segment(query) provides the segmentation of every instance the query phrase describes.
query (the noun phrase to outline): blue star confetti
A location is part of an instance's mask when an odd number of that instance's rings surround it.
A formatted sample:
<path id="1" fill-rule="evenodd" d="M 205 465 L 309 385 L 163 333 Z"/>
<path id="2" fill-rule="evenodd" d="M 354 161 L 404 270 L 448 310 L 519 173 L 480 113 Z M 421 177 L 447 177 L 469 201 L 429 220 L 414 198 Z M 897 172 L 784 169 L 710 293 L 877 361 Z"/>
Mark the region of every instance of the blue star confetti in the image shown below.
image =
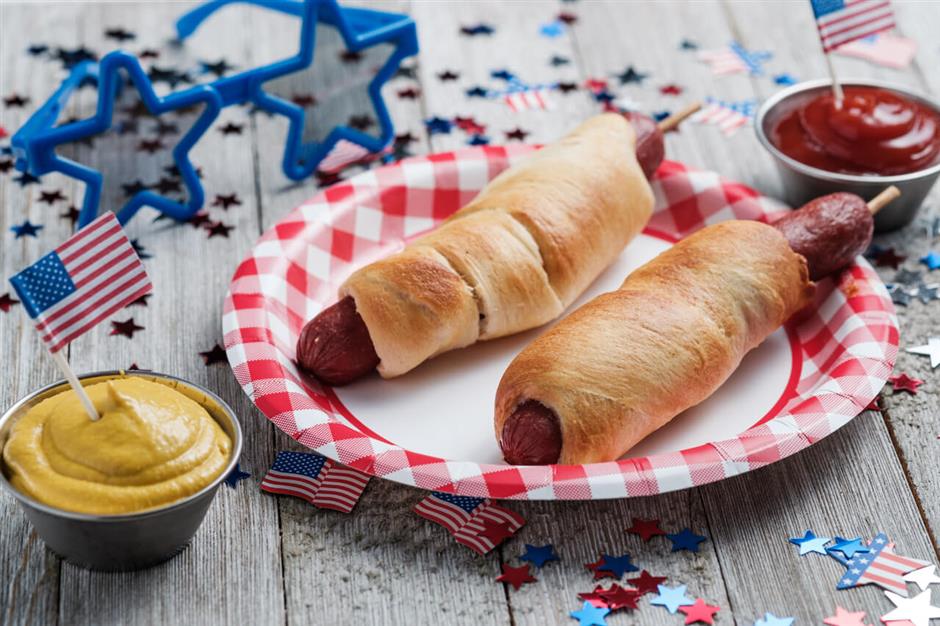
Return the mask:
<path id="1" fill-rule="evenodd" d="M 469 89 L 465 90 L 465 95 L 468 97 L 486 97 L 489 91 L 480 86 L 474 86 Z"/>
<path id="2" fill-rule="evenodd" d="M 920 258 L 920 262 L 926 265 L 930 271 L 940 269 L 940 254 L 935 251 L 930 251 L 928 254 Z"/>
<path id="3" fill-rule="evenodd" d="M 622 577 L 624 573 L 639 571 L 639 568 L 634 565 L 631 560 L 633 558 L 628 554 L 624 554 L 618 557 L 610 556 L 612 555 L 602 554 L 602 564 L 596 569 L 613 573 L 617 579 Z"/>
<path id="4" fill-rule="evenodd" d="M 785 73 L 781 73 L 773 76 L 773 80 L 775 84 L 783 86 L 787 86 L 791 85 L 796 84 L 797 80 L 789 74 Z"/>
<path id="5" fill-rule="evenodd" d="M 605 616 L 610 613 L 610 608 L 594 607 L 589 601 L 584 601 L 582 608 L 578 611 L 574 611 L 569 614 L 572 618 L 578 620 L 580 626 L 606 626 Z"/>
<path id="6" fill-rule="evenodd" d="M 245 472 L 240 469 L 240 464 L 237 463 L 235 467 L 225 479 L 225 482 L 230 488 L 235 489 L 240 481 L 251 477 L 250 473 Z"/>
<path id="7" fill-rule="evenodd" d="M 474 25 L 461 27 L 460 33 L 467 36 L 478 36 L 483 35 L 487 36 L 491 35 L 495 32 L 495 28 L 483 23 Z"/>
<path id="8" fill-rule="evenodd" d="M 680 606 L 690 606 L 694 604 L 694 601 L 686 595 L 686 585 L 679 585 L 671 588 L 664 585 L 658 585 L 658 595 L 651 599 L 650 604 L 664 607 L 670 613 L 675 614 L 678 610 Z"/>
<path id="9" fill-rule="evenodd" d="M 19 225 L 14 225 L 9 228 L 14 233 L 15 239 L 19 239 L 23 237 L 28 236 L 35 238 L 37 237 L 38 232 L 44 228 L 42 225 L 36 224 L 32 224 L 28 219 Z"/>
<path id="10" fill-rule="evenodd" d="M 672 552 L 686 550 L 684 551 L 699 552 L 699 544 L 705 541 L 707 537 L 694 534 L 690 529 L 686 528 L 675 534 L 668 534 L 667 537 L 673 543 L 672 548 Z"/>
<path id="11" fill-rule="evenodd" d="M 565 27 L 564 23 L 558 20 L 554 20 L 554 21 L 546 23 L 540 26 L 539 31 L 542 36 L 553 39 L 559 37 L 565 33 Z"/>
<path id="12" fill-rule="evenodd" d="M 490 140 L 486 135 L 474 134 L 467 140 L 467 144 L 473 146 L 489 145 Z"/>
<path id="13" fill-rule="evenodd" d="M 560 560 L 555 553 L 552 543 L 539 547 L 529 544 L 525 544 L 526 552 L 518 558 L 519 560 L 529 562 L 538 568 L 542 568 L 547 562 Z"/>
<path id="14" fill-rule="evenodd" d="M 870 551 L 869 548 L 865 547 L 862 542 L 861 537 L 849 540 L 836 536 L 835 539 L 836 544 L 826 549 L 830 554 L 834 552 L 840 552 L 846 557 L 851 559 L 856 553 L 865 553 Z"/>
<path id="15" fill-rule="evenodd" d="M 453 128 L 453 124 L 450 120 L 435 116 L 426 120 L 425 123 L 427 130 L 430 135 L 439 134 L 449 134 Z"/>
<path id="16" fill-rule="evenodd" d="M 811 530 L 807 530 L 802 538 L 789 538 L 789 542 L 799 547 L 799 555 L 803 556 L 809 553 L 814 552 L 825 555 L 828 554 L 825 547 L 832 539 L 828 537 L 817 537 Z"/>
<path id="17" fill-rule="evenodd" d="M 497 70 L 490 71 L 490 76 L 495 79 L 510 81 L 516 78 L 515 74 L 514 74 L 506 69 L 501 69 Z"/>

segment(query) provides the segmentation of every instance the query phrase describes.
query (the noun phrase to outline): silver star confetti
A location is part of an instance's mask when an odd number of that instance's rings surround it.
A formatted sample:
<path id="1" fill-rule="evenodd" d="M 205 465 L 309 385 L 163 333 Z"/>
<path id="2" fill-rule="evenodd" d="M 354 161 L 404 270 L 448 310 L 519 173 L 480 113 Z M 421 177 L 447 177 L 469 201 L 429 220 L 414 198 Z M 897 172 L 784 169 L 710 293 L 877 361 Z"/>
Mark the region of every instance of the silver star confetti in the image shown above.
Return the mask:
<path id="1" fill-rule="evenodd" d="M 940 284 L 922 284 L 918 286 L 917 297 L 922 303 L 927 304 L 932 300 L 940 300 Z"/>
<path id="2" fill-rule="evenodd" d="M 913 271 L 903 268 L 896 273 L 894 281 L 906 285 L 911 285 L 919 283 L 921 281 L 922 275 L 920 271 Z"/>
<path id="3" fill-rule="evenodd" d="M 907 352 L 920 355 L 929 356 L 932 369 L 940 365 L 940 337 L 930 337 L 927 344 L 906 349 Z"/>

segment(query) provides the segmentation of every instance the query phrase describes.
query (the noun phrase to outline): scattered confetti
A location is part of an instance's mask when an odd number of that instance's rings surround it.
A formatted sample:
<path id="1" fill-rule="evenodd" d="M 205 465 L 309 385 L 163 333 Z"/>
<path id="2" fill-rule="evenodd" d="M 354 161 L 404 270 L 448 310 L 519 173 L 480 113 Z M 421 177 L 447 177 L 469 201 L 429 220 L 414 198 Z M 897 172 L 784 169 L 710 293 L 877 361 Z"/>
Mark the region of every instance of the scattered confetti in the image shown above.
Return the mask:
<path id="1" fill-rule="evenodd" d="M 696 50 L 699 48 L 698 44 L 692 41 L 687 39 L 683 39 L 680 43 L 679 49 L 689 51 Z"/>
<path id="2" fill-rule="evenodd" d="M 314 106 L 317 104 L 317 100 L 313 94 L 307 93 L 296 93 L 291 96 L 291 102 L 301 107 L 306 108 Z"/>
<path id="3" fill-rule="evenodd" d="M 453 128 L 453 124 L 450 120 L 439 117 L 433 117 L 425 120 L 425 125 L 427 130 L 430 135 L 441 134 L 449 134 Z"/>
<path id="4" fill-rule="evenodd" d="M 460 34 L 468 36 L 478 36 L 483 35 L 487 36 L 491 35 L 495 32 L 494 28 L 486 24 L 482 23 L 470 26 L 462 26 L 460 30 Z"/>
<path id="5" fill-rule="evenodd" d="M 271 468 L 265 475 L 260 485 L 260 489 L 265 492 L 294 496 L 304 500 L 319 508 L 325 508 L 348 514 L 355 507 L 370 479 L 368 475 L 335 462 L 317 454 L 291 451 L 279 451 Z"/>
<path id="6" fill-rule="evenodd" d="M 869 544 L 871 551 L 847 560 L 836 557 L 846 568 L 846 572 L 837 585 L 837 589 L 846 589 L 869 584 L 873 584 L 906 597 L 908 593 L 902 576 L 907 573 L 931 565 L 927 562 L 896 554 L 886 534 L 882 532 L 876 535 Z"/>
<path id="7" fill-rule="evenodd" d="M 887 622 L 907 620 L 915 626 L 928 626 L 929 621 L 940 617 L 940 607 L 931 605 L 931 590 L 924 590 L 914 597 L 910 599 L 888 591 L 885 592 L 886 597 L 897 607 L 881 617 L 882 622 Z"/>
<path id="8" fill-rule="evenodd" d="M 40 196 L 38 201 L 46 204 L 51 205 L 57 202 L 61 201 L 66 200 L 66 196 L 59 190 L 55 190 L 50 192 L 44 191 L 40 191 Z"/>
<path id="9" fill-rule="evenodd" d="M 14 178 L 14 182 L 16 182 L 20 187 L 24 187 L 28 185 L 35 184 L 39 182 L 39 178 L 34 176 L 27 172 L 22 172 Z"/>
<path id="10" fill-rule="evenodd" d="M 686 615 L 685 624 L 687 625 L 699 622 L 710 624 L 714 623 L 713 616 L 720 610 L 718 606 L 713 606 L 706 604 L 701 598 L 697 598 L 694 603 L 690 605 L 680 606 L 678 610 Z"/>
<path id="11" fill-rule="evenodd" d="M 621 85 L 635 83 L 640 84 L 650 75 L 647 73 L 642 73 L 638 71 L 631 65 L 622 72 L 614 75 L 619 79 Z"/>
<path id="12" fill-rule="evenodd" d="M 932 584 L 940 584 L 940 576 L 936 576 L 936 565 L 932 564 L 908 573 L 903 576 L 904 581 L 915 583 L 921 591 L 926 590 Z"/>
<path id="13" fill-rule="evenodd" d="M 230 121 L 223 125 L 217 128 L 224 135 L 233 135 L 231 134 L 241 135 L 244 125 L 235 123 Z"/>
<path id="14" fill-rule="evenodd" d="M 138 239 L 135 239 L 130 242 L 132 247 L 139 257 L 143 260 L 147 259 L 152 258 L 152 255 L 148 253 L 145 247 L 140 243 Z"/>
<path id="15" fill-rule="evenodd" d="M 920 262 L 927 266 L 930 271 L 940 269 L 940 254 L 935 251 L 930 251 L 928 254 L 920 258 Z"/>
<path id="16" fill-rule="evenodd" d="M 557 19 L 567 25 L 571 25 L 577 22 L 577 15 L 573 14 L 569 12 L 560 12 L 557 17 Z"/>
<path id="17" fill-rule="evenodd" d="M 643 595 L 657 592 L 659 586 L 666 581 L 666 577 L 653 576 L 644 569 L 638 577 L 627 579 L 627 583 L 636 588 L 639 594 Z"/>
<path id="18" fill-rule="evenodd" d="M 218 60 L 220 61 L 212 62 L 201 61 L 200 64 L 202 71 L 205 74 L 210 73 L 219 78 L 223 77 L 226 73 L 235 67 L 223 59 Z"/>
<path id="19" fill-rule="evenodd" d="M 469 134 L 483 134 L 486 130 L 486 126 L 479 123 L 472 117 L 464 117 L 458 116 L 453 119 L 453 124 L 463 131 Z"/>
<path id="20" fill-rule="evenodd" d="M 556 87 L 561 93 L 566 94 L 577 90 L 578 86 L 574 83 L 570 82 L 560 82 L 556 84 Z"/>
<path id="21" fill-rule="evenodd" d="M 889 266 L 897 270 L 899 266 L 907 258 L 906 256 L 897 254 L 894 248 L 886 248 L 888 249 L 878 250 L 874 255 L 875 265 L 882 267 Z"/>
<path id="22" fill-rule="evenodd" d="M 827 552 L 831 555 L 836 552 L 840 552 L 846 557 L 851 559 L 856 553 L 867 553 L 871 551 L 863 545 L 861 537 L 857 537 L 851 540 L 836 536 L 834 539 L 835 543 L 832 547 L 826 548 Z"/>
<path id="23" fill-rule="evenodd" d="M 940 366 L 940 337 L 930 337 L 927 344 L 906 349 L 907 352 L 920 355 L 927 356 L 930 358 L 930 365 L 931 369 Z"/>
<path id="24" fill-rule="evenodd" d="M 778 617 L 768 612 L 763 617 L 754 622 L 754 626 L 792 626 L 795 620 L 793 617 Z"/>
<path id="25" fill-rule="evenodd" d="M 124 321 L 111 321 L 112 328 L 109 334 L 113 336 L 116 335 L 120 335 L 132 339 L 135 333 L 146 329 L 145 327 L 135 324 L 133 316 Z"/>
<path id="26" fill-rule="evenodd" d="M 603 607 L 596 607 L 586 600 L 580 610 L 572 612 L 568 615 L 578 621 L 580 626 L 606 626 L 605 616 L 610 613 L 610 609 Z"/>
<path id="27" fill-rule="evenodd" d="M 172 68 L 165 68 L 154 66 L 148 70 L 147 75 L 153 83 L 165 83 L 172 88 L 176 88 L 180 83 L 191 83 L 192 81 L 188 74 L 176 70 Z"/>
<path id="28" fill-rule="evenodd" d="M 24 97 L 18 94 L 14 93 L 9 96 L 3 98 L 3 101 L 6 107 L 11 108 L 19 108 L 24 106 L 28 103 L 30 99 L 28 97 Z"/>
<path id="29" fill-rule="evenodd" d="M 807 530 L 802 538 L 790 538 L 789 542 L 799 547 L 799 555 L 803 556 L 812 552 L 826 555 L 827 551 L 825 547 L 832 539 L 828 537 L 817 537 L 811 530 Z"/>
<path id="30" fill-rule="evenodd" d="M 500 565 L 502 572 L 495 580 L 510 585 L 516 590 L 520 589 L 522 585 L 529 583 L 536 582 L 537 579 L 530 574 L 530 567 L 528 564 L 518 567 L 513 567 L 508 564 L 504 563 Z"/>
<path id="31" fill-rule="evenodd" d="M 225 479 L 224 481 L 230 488 L 235 489 L 240 481 L 244 480 L 250 477 L 250 473 L 245 472 L 240 469 L 240 464 L 238 462 L 233 469 Z"/>
<path id="32" fill-rule="evenodd" d="M 718 75 L 725 75 L 746 72 L 756 76 L 763 75 L 763 64 L 771 58 L 772 54 L 767 51 L 749 51 L 737 42 L 733 42 L 722 48 L 700 51 L 696 54 L 699 60 L 708 64 L 713 74 Z"/>
<path id="33" fill-rule="evenodd" d="M 606 607 L 613 611 L 624 609 L 628 609 L 633 610 L 638 608 L 638 602 L 641 595 L 636 589 L 626 588 L 614 582 L 610 588 L 599 592 L 606 604 Z"/>
<path id="34" fill-rule="evenodd" d="M 227 363 L 227 356 L 225 350 L 217 343 L 209 351 L 198 352 L 203 359 L 206 366 L 209 366 L 218 363 Z"/>
<path id="35" fill-rule="evenodd" d="M 135 34 L 123 28 L 118 27 L 116 28 L 109 28 L 104 31 L 104 35 L 106 38 L 121 42 L 132 40 L 136 38 Z"/>
<path id="36" fill-rule="evenodd" d="M 892 386 L 896 394 L 897 393 L 903 391 L 909 392 L 909 393 L 916 396 L 918 387 L 922 385 L 924 381 L 908 376 L 905 372 L 898 375 L 889 377 L 888 381 Z"/>
<path id="37" fill-rule="evenodd" d="M 150 139 L 141 140 L 136 147 L 139 152 L 145 152 L 151 155 L 165 148 L 165 146 L 160 138 Z"/>
<path id="38" fill-rule="evenodd" d="M 595 571 L 595 576 L 600 571 L 612 573 L 615 578 L 619 579 L 626 573 L 640 571 L 632 562 L 632 557 L 628 554 L 624 554 L 618 557 L 611 556 L 604 553 L 601 558 L 601 564 Z"/>
<path id="39" fill-rule="evenodd" d="M 182 192 L 182 180 L 165 177 L 161 177 L 158 182 L 154 184 L 151 188 L 156 190 L 165 195 L 166 194 L 172 192 Z"/>
<path id="40" fill-rule="evenodd" d="M 148 186 L 138 179 L 131 183 L 121 185 L 124 195 L 128 197 L 135 195 L 140 192 L 148 189 Z"/>
<path id="41" fill-rule="evenodd" d="M 658 585 L 658 595 L 650 600 L 650 604 L 665 607 L 670 613 L 675 614 L 680 607 L 694 604 L 694 601 L 686 595 L 686 585 L 679 585 L 671 588 L 664 585 Z"/>
<path id="42" fill-rule="evenodd" d="M 903 268 L 895 274 L 894 282 L 908 285 L 912 285 L 921 282 L 922 278 L 921 272 L 909 270 L 907 268 Z"/>
<path id="43" fill-rule="evenodd" d="M 694 534 L 690 529 L 686 528 L 675 534 L 667 534 L 666 536 L 672 543 L 672 552 L 686 550 L 684 551 L 698 552 L 700 544 L 706 540 L 706 537 Z"/>
<path id="44" fill-rule="evenodd" d="M 12 168 L 14 163 L 12 159 L 4 159 L 0 161 L 0 173 L 5 173 L 9 172 Z"/>
<path id="45" fill-rule="evenodd" d="M 234 226 L 229 226 L 224 224 L 220 221 L 214 222 L 205 222 L 204 227 L 208 234 L 207 238 L 212 238 L 216 236 L 220 236 L 226 238 L 228 238 L 230 231 L 234 230 Z"/>
<path id="46" fill-rule="evenodd" d="M 505 131 L 505 135 L 507 140 L 513 140 L 524 141 L 529 134 L 530 133 L 518 127 L 517 127 L 509 131 Z"/>
<path id="47" fill-rule="evenodd" d="M 344 63 L 358 63 L 362 61 L 363 57 L 362 53 L 360 52 L 349 50 L 343 50 L 339 52 L 339 56 L 340 60 Z"/>
<path id="48" fill-rule="evenodd" d="M 226 210 L 232 206 L 240 206 L 242 203 L 235 192 L 230 194 L 216 194 L 211 206 L 216 207 L 220 207 L 225 210 Z"/>
<path id="49" fill-rule="evenodd" d="M 0 295 L 0 311 L 6 313 L 10 311 L 13 306 L 20 303 L 20 301 L 15 299 L 8 292 Z"/>
<path id="50" fill-rule="evenodd" d="M 549 64 L 554 67 L 558 67 L 563 66 L 570 64 L 570 59 L 563 57 L 559 55 L 554 55 L 549 59 Z"/>
<path id="51" fill-rule="evenodd" d="M 484 536 L 484 532 L 491 527 L 501 527 L 513 534 L 526 523 L 523 517 L 508 509 L 494 504 L 489 499 L 460 496 L 438 492 L 433 492 L 417 504 L 413 509 L 416 514 L 442 526 L 460 543 L 480 554 L 485 554 L 499 544 Z"/>
<path id="52" fill-rule="evenodd" d="M 823 619 L 823 623 L 829 626 L 865 626 L 863 621 L 866 615 L 864 611 L 856 612 L 851 612 L 837 605 L 835 615 Z"/>
<path id="53" fill-rule="evenodd" d="M 399 98 L 406 99 L 415 100 L 420 96 L 421 92 L 419 89 L 412 87 L 407 88 L 398 90 L 396 93 Z"/>
<path id="54" fill-rule="evenodd" d="M 21 224 L 11 226 L 10 229 L 13 232 L 16 239 L 28 236 L 36 238 L 40 230 L 44 229 L 44 225 L 35 224 L 31 223 L 28 219 Z"/>
<path id="55" fill-rule="evenodd" d="M 797 83 L 797 79 L 789 74 L 785 73 L 781 73 L 773 76 L 773 82 L 778 85 L 785 86 L 789 86 Z"/>
<path id="56" fill-rule="evenodd" d="M 728 101 L 716 100 L 709 98 L 706 102 L 706 106 L 692 116 L 691 121 L 698 123 L 716 125 L 726 136 L 730 136 L 749 123 L 754 116 L 757 104 L 756 100 L 752 99 L 737 101 Z"/>
<path id="57" fill-rule="evenodd" d="M 549 544 L 539 547 L 529 544 L 525 544 L 526 551 L 518 560 L 530 562 L 537 568 L 542 568 L 547 562 L 560 560 L 554 551 L 553 545 Z"/>
<path id="58" fill-rule="evenodd" d="M 564 34 L 565 30 L 565 24 L 559 20 L 555 20 L 541 25 L 538 32 L 543 36 L 549 38 L 557 38 Z"/>
<path id="59" fill-rule="evenodd" d="M 453 81 L 457 80 L 461 74 L 459 72 L 455 72 L 451 70 L 445 70 L 438 73 L 437 76 L 442 82 Z"/>
<path id="60" fill-rule="evenodd" d="M 625 529 L 629 533 L 639 535 L 643 540 L 648 542 L 653 536 L 663 536 L 667 533 L 660 528 L 660 520 L 656 519 L 648 519 L 632 518 L 632 527 Z"/>

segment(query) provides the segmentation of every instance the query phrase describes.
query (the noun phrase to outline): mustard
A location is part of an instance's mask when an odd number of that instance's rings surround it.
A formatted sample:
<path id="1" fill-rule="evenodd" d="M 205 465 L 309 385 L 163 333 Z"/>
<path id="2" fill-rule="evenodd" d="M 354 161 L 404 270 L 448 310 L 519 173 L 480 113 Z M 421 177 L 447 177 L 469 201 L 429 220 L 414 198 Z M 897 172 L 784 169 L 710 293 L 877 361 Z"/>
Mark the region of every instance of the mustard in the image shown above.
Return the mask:
<path id="1" fill-rule="evenodd" d="M 137 512 L 166 505 L 194 494 L 218 477 L 229 461 L 232 443 L 229 437 L 201 405 L 169 386 L 136 377 L 114 379 L 88 386 L 85 390 L 101 417 L 96 421 L 91 420 L 74 391 L 69 389 L 44 400 L 32 408 L 14 424 L 3 453 L 10 481 L 14 488 L 42 503 L 69 511 L 92 514 L 120 514 Z"/>

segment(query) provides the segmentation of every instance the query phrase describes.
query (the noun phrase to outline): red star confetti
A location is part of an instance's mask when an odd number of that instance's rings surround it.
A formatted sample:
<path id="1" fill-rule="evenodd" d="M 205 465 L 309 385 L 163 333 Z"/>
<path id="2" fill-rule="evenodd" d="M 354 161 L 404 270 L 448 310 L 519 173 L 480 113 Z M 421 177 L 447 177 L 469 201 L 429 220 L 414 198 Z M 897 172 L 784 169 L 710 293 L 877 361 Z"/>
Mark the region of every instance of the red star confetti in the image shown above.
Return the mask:
<path id="1" fill-rule="evenodd" d="M 706 604 L 701 598 L 697 598 L 694 604 L 686 606 L 680 606 L 678 610 L 686 615 L 685 624 L 687 625 L 699 622 L 710 624 L 714 623 L 713 616 L 721 609 L 717 606 L 713 606 Z"/>
<path id="2" fill-rule="evenodd" d="M 232 122 L 228 122 L 218 128 L 219 132 L 225 135 L 233 135 L 231 134 L 241 135 L 243 128 L 243 124 L 237 124 Z"/>
<path id="3" fill-rule="evenodd" d="M 3 139 L 9 137 L 9 131 L 5 130 L 7 129 L 1 125 L 0 126 L 0 139 Z"/>
<path id="4" fill-rule="evenodd" d="M 660 87 L 660 93 L 664 95 L 677 96 L 682 94 L 683 89 L 677 85 L 673 84 L 668 84 Z"/>
<path id="5" fill-rule="evenodd" d="M 835 615 L 823 619 L 823 623 L 828 626 L 866 626 L 863 621 L 866 615 L 864 611 L 856 612 L 851 612 L 837 605 Z"/>
<path id="6" fill-rule="evenodd" d="M 638 577 L 627 579 L 627 582 L 635 588 L 641 594 L 658 593 L 658 586 L 666 581 L 667 577 L 652 576 L 644 569 Z"/>
<path id="7" fill-rule="evenodd" d="M 894 248 L 888 248 L 879 252 L 875 257 L 875 265 L 883 267 L 888 266 L 898 270 L 899 264 L 906 260 L 907 256 L 897 254 Z"/>
<path id="8" fill-rule="evenodd" d="M 865 408 L 865 410 L 871 410 L 881 412 L 881 408 L 879 404 L 880 396 L 876 396 Z"/>
<path id="9" fill-rule="evenodd" d="M 65 212 L 59 215 L 60 218 L 69 220 L 72 226 L 75 226 L 79 218 L 80 213 L 78 208 L 74 206 L 70 206 Z"/>
<path id="10" fill-rule="evenodd" d="M 592 91 L 597 92 L 606 90 L 608 86 L 608 82 L 603 79 L 590 78 L 585 81 L 584 86 L 588 89 Z"/>
<path id="11" fill-rule="evenodd" d="M 444 82 L 449 81 L 453 81 L 458 79 L 460 74 L 456 72 L 449 70 L 445 70 L 437 74 L 438 79 Z"/>
<path id="12" fill-rule="evenodd" d="M 904 373 L 894 376 L 888 378 L 888 382 L 892 385 L 895 392 L 906 391 L 913 395 L 916 395 L 918 387 L 922 385 L 925 381 L 919 379 L 913 378 Z"/>
<path id="13" fill-rule="evenodd" d="M 144 331 L 145 327 L 135 324 L 133 317 L 121 322 L 117 321 L 111 321 L 112 329 L 109 335 L 121 335 L 132 339 L 135 332 Z"/>
<path id="14" fill-rule="evenodd" d="M 631 527 L 626 532 L 638 535 L 645 541 L 649 541 L 652 537 L 666 535 L 666 532 L 660 528 L 660 520 L 656 519 L 647 519 L 633 518 Z"/>
<path id="15" fill-rule="evenodd" d="M 0 295 L 0 311 L 6 313 L 10 311 L 13 306 L 21 302 L 12 297 L 9 292 Z"/>
<path id="16" fill-rule="evenodd" d="M 610 589 L 601 592 L 601 596 L 606 602 L 606 606 L 613 611 L 621 609 L 628 609 L 633 610 L 638 608 L 638 600 L 642 595 L 638 590 L 627 587 L 623 587 L 614 582 Z"/>
<path id="17" fill-rule="evenodd" d="M 598 585 L 590 592 L 582 592 L 577 595 L 582 600 L 589 603 L 593 606 L 599 608 L 607 608 L 607 602 L 602 595 L 604 590 L 602 586 Z"/>
<path id="18" fill-rule="evenodd" d="M 141 296 L 127 305 L 127 307 L 138 306 L 147 307 L 149 299 L 153 294 L 149 293 Z"/>
<path id="19" fill-rule="evenodd" d="M 205 211 L 199 211 L 186 221 L 195 228 L 200 228 L 211 221 L 207 212 Z"/>
<path id="20" fill-rule="evenodd" d="M 577 22 L 577 16 L 569 12 L 562 12 L 557 15 L 557 20 L 563 22 L 564 24 L 571 25 Z"/>
<path id="21" fill-rule="evenodd" d="M 478 535 L 483 538 L 488 539 L 494 546 L 498 545 L 513 535 L 514 531 L 511 525 L 508 522 L 498 523 L 499 524 L 486 525 Z"/>
<path id="22" fill-rule="evenodd" d="M 3 98 L 4 104 L 9 108 L 22 107 L 29 102 L 30 98 L 21 96 L 18 94 L 14 93 L 9 96 Z"/>
<path id="23" fill-rule="evenodd" d="M 220 221 L 216 222 L 207 222 L 204 227 L 208 234 L 208 239 L 217 236 L 228 238 L 230 231 L 235 228 L 224 224 Z"/>
<path id="24" fill-rule="evenodd" d="M 454 124 L 463 131 L 469 134 L 484 134 L 487 126 L 477 123 L 473 117 L 458 117 L 460 116 L 454 118 Z"/>
<path id="25" fill-rule="evenodd" d="M 236 193 L 230 194 L 216 194 L 212 204 L 213 207 L 220 207 L 226 210 L 232 206 L 238 206 L 242 204 Z"/>
<path id="26" fill-rule="evenodd" d="M 529 566 L 528 564 L 518 567 L 513 567 L 505 563 L 501 565 L 502 573 L 496 579 L 498 582 L 502 582 L 510 585 L 516 590 L 520 589 L 523 584 L 535 582 L 537 579 L 531 575 Z"/>
<path id="27" fill-rule="evenodd" d="M 397 93 L 398 97 L 404 99 L 409 99 L 413 100 L 417 98 L 421 94 L 420 90 L 413 87 L 409 87 L 407 88 L 398 90 Z"/>
<path id="28" fill-rule="evenodd" d="M 529 134 L 530 133 L 518 127 L 509 131 L 505 131 L 505 135 L 507 140 L 513 140 L 524 141 Z"/>
<path id="29" fill-rule="evenodd" d="M 206 366 L 209 366 L 214 364 L 227 362 L 227 358 L 225 350 L 218 344 L 215 344 L 209 351 L 198 352 L 203 359 Z"/>
<path id="30" fill-rule="evenodd" d="M 314 95 L 309 93 L 297 93 L 291 96 L 291 101 L 296 105 L 304 108 L 314 106 L 317 102 L 317 101 Z"/>
<path id="31" fill-rule="evenodd" d="M 59 201 L 65 200 L 66 198 L 60 190 L 55 190 L 51 191 L 40 191 L 40 196 L 38 201 L 45 204 L 51 205 Z"/>
<path id="32" fill-rule="evenodd" d="M 142 140 L 138 143 L 137 150 L 141 152 L 145 152 L 149 154 L 153 154 L 158 151 L 164 149 L 164 144 L 158 137 L 157 139 L 147 140 Z"/>
<path id="33" fill-rule="evenodd" d="M 600 569 L 605 565 L 605 560 L 602 555 L 598 560 L 592 563 L 584 563 L 585 568 L 593 572 L 595 580 L 606 578 L 614 578 L 613 572 L 605 571 Z"/>

